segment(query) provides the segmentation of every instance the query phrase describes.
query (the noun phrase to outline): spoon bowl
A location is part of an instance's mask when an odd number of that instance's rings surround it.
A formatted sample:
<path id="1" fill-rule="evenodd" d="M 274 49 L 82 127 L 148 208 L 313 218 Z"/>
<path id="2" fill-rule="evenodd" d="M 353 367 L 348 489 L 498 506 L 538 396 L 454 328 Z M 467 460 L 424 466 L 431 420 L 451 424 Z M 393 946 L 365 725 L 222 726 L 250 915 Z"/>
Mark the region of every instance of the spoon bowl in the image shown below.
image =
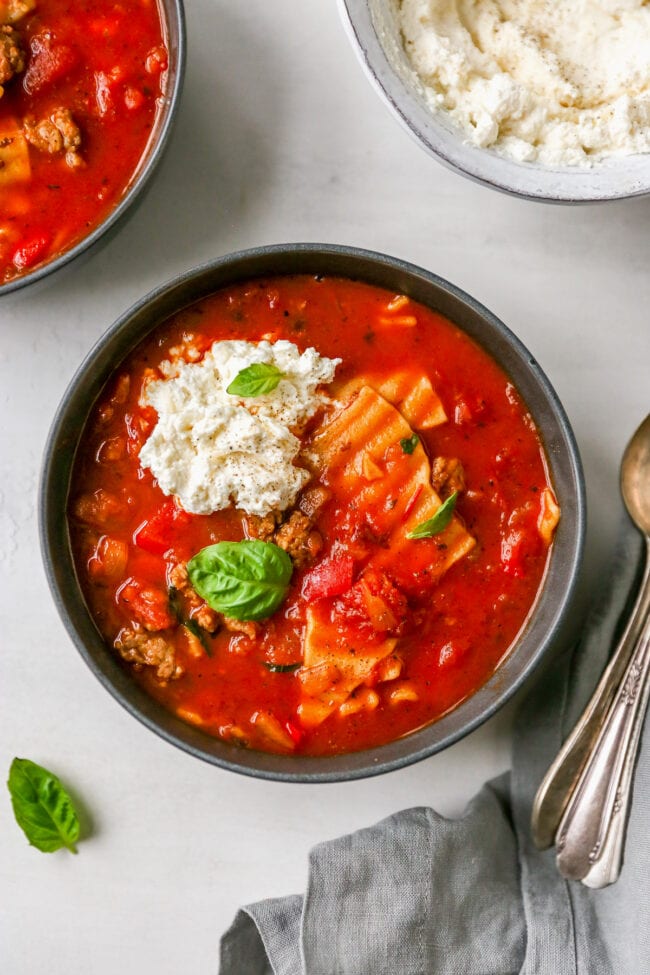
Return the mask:
<path id="1" fill-rule="evenodd" d="M 631 518 L 643 534 L 650 537 L 650 413 L 638 428 L 626 448 L 621 465 L 620 483 L 622 496 Z"/>

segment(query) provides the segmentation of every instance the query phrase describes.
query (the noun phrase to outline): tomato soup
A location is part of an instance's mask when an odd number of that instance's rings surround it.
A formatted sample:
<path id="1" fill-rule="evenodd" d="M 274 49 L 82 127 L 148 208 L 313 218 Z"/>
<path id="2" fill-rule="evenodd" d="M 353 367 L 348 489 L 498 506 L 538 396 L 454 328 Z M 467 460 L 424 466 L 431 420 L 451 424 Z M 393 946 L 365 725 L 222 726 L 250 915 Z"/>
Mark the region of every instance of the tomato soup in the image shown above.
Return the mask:
<path id="1" fill-rule="evenodd" d="M 237 746 L 288 754 L 327 755 L 369 748 L 407 734 L 452 710 L 488 680 L 522 631 L 540 590 L 559 512 L 534 421 L 507 375 L 477 344 L 447 319 L 410 299 L 358 281 L 303 275 L 254 280 L 229 287 L 186 308 L 159 326 L 123 362 L 93 408 L 78 451 L 70 495 L 69 524 L 78 575 L 92 616 L 107 643 L 146 691 L 184 720 Z M 307 361 L 322 364 L 312 412 L 284 432 L 279 418 L 300 399 L 299 371 Z M 256 423 L 267 433 L 245 462 L 260 481 L 239 474 L 246 439 Z M 273 459 L 275 439 L 296 446 L 286 469 Z M 287 473 L 298 477 L 289 501 L 260 500 L 289 483 Z M 243 349 L 256 361 L 229 378 L 223 375 Z M 222 501 L 214 494 L 229 470 Z"/>
<path id="2" fill-rule="evenodd" d="M 122 0 L 113 4 L 92 0 L 72 4 L 63 0 L 0 0 L 0 284 L 26 273 L 72 247 L 91 232 L 118 203 L 137 168 L 152 133 L 158 102 L 165 90 L 167 58 L 163 28 L 156 0 Z"/>

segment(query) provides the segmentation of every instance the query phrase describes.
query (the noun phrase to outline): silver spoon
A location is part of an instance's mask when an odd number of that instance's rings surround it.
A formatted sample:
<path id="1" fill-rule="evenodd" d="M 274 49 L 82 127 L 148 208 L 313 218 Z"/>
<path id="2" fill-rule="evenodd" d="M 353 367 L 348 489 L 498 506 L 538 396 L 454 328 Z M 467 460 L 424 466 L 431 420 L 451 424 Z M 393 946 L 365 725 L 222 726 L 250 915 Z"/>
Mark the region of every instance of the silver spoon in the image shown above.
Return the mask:
<path id="1" fill-rule="evenodd" d="M 547 773 L 535 799 L 532 820 L 533 836 L 540 849 L 558 843 L 558 866 L 565 875 L 581 879 L 590 886 L 603 886 L 617 879 L 622 858 L 624 832 L 635 759 L 650 686 L 650 625 L 643 627 L 650 612 L 650 419 L 649 415 L 636 432 L 625 451 L 621 467 L 621 490 L 629 514 L 646 539 L 647 555 L 644 575 L 635 606 L 625 631 L 586 709 Z"/>
<path id="2" fill-rule="evenodd" d="M 625 836 L 636 758 L 650 694 L 650 680 L 646 680 L 637 712 L 627 751 L 623 763 L 610 824 L 599 852 L 588 872 L 582 879 L 583 884 L 592 888 L 601 888 L 615 882 L 619 875 L 622 863 Z M 650 633 L 650 622 L 646 622 L 646 632 Z"/>

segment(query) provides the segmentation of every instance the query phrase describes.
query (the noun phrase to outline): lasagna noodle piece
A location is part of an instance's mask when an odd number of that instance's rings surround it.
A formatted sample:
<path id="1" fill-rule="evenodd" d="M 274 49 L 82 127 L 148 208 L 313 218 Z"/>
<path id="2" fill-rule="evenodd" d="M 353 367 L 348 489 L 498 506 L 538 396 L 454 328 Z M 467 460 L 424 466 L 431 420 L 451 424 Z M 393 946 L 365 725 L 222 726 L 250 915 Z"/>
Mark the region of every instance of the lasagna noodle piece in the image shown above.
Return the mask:
<path id="1" fill-rule="evenodd" d="M 365 386 L 374 390 L 396 407 L 413 429 L 431 429 L 446 422 L 447 418 L 443 405 L 428 376 L 417 370 L 401 370 L 388 375 L 380 376 L 364 375 L 350 381 L 334 392 L 338 399 L 345 401 Z"/>
<path id="2" fill-rule="evenodd" d="M 540 497 L 540 511 L 537 523 L 538 532 L 546 546 L 550 546 L 553 540 L 554 533 L 560 518 L 560 509 L 554 494 L 551 488 L 547 487 L 542 490 Z"/>
<path id="3" fill-rule="evenodd" d="M 456 516 L 437 537 L 435 546 L 408 538 L 408 534 L 419 524 L 433 516 L 443 502 L 432 487 L 430 465 L 422 445 L 418 443 L 411 455 L 403 453 L 398 441 L 412 436 L 413 431 L 400 412 L 373 388 L 364 385 L 347 406 L 331 419 L 325 419 L 315 433 L 311 448 L 320 466 L 327 469 L 328 480 L 343 504 L 372 512 L 373 528 L 387 539 L 387 545 L 371 557 L 364 571 L 390 569 L 391 564 L 410 562 L 417 546 L 427 559 L 427 569 L 434 580 L 440 578 L 448 568 L 471 550 L 475 542 Z M 303 723 L 313 725 L 321 722 L 347 699 L 371 674 L 375 666 L 394 650 L 396 641 L 392 637 L 369 644 L 361 638 L 341 631 L 340 625 L 331 622 L 327 613 L 316 604 L 308 608 L 304 644 L 304 667 L 301 673 L 303 696 L 300 713 Z M 382 477 L 363 477 L 364 465 L 360 456 L 382 472 Z M 318 680 L 310 681 L 310 671 L 316 678 L 318 672 L 330 674 L 331 680 L 323 686 Z"/>
<path id="4" fill-rule="evenodd" d="M 22 131 L 15 120 L 8 120 L 0 124 L 0 187 L 19 182 L 25 182 L 29 180 L 31 172 L 30 168 L 28 144 Z"/>
<path id="5" fill-rule="evenodd" d="M 316 603 L 307 608 L 304 642 L 304 665 L 301 672 L 303 693 L 298 711 L 301 722 L 305 727 L 314 727 L 320 724 L 335 710 L 340 707 L 369 676 L 377 665 L 392 653 L 397 642 L 396 638 L 385 638 L 372 643 L 358 633 L 348 632 L 331 623 L 327 609 Z"/>

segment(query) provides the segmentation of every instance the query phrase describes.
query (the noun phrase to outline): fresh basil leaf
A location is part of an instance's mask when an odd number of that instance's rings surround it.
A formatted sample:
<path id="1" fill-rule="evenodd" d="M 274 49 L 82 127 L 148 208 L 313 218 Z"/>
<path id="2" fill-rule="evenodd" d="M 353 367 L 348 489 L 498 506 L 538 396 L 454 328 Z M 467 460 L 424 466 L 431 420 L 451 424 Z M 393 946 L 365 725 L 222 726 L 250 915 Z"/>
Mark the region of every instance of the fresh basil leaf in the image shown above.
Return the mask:
<path id="1" fill-rule="evenodd" d="M 293 672 L 302 666 L 302 661 L 298 661 L 298 662 L 286 664 L 277 664 L 268 662 L 264 662 L 264 666 L 272 673 L 282 673 Z"/>
<path id="2" fill-rule="evenodd" d="M 255 397 L 272 392 L 278 385 L 284 374 L 275 365 L 264 363 L 254 363 L 239 372 L 232 381 L 225 391 L 229 394 L 244 397 Z"/>
<path id="3" fill-rule="evenodd" d="M 419 442 L 419 438 L 417 434 L 414 433 L 410 438 L 403 438 L 400 440 L 400 444 L 404 453 L 409 455 L 413 454 L 413 453 Z"/>
<path id="4" fill-rule="evenodd" d="M 238 542 L 220 542 L 202 549 L 187 564 L 188 574 L 194 588 L 205 601 L 216 611 L 239 620 L 259 620 L 267 618 L 275 612 L 285 597 L 293 571 L 293 564 L 288 554 L 274 543 L 257 540 L 247 540 Z"/>
<path id="5" fill-rule="evenodd" d="M 456 504 L 458 492 L 454 492 L 440 507 L 432 517 L 415 527 L 412 531 L 407 534 L 407 537 L 411 539 L 420 539 L 432 537 L 440 533 L 448 526 L 451 521 Z"/>
<path id="6" fill-rule="evenodd" d="M 64 847 L 76 854 L 75 844 L 79 838 L 80 830 L 79 820 L 71 799 L 58 778 L 51 772 L 27 759 L 14 758 L 10 768 L 7 785 L 10 793 L 15 818 L 31 845 L 44 852 L 52 852 Z"/>

